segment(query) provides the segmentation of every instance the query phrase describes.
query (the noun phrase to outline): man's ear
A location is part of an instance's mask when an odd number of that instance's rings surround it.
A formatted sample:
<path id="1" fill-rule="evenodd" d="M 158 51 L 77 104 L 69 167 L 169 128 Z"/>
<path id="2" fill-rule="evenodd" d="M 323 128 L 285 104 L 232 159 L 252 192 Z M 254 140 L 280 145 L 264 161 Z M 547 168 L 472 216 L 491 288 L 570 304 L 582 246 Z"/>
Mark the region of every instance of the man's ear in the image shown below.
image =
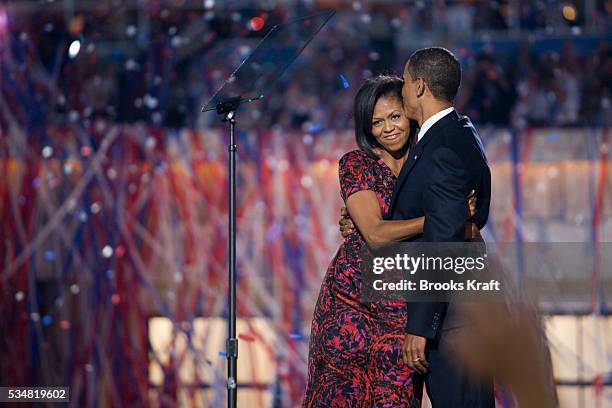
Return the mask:
<path id="1" fill-rule="evenodd" d="M 419 97 L 423 96 L 425 94 L 426 88 L 426 84 L 422 78 L 417 78 L 416 83 L 417 81 L 416 88 L 416 96 Z"/>

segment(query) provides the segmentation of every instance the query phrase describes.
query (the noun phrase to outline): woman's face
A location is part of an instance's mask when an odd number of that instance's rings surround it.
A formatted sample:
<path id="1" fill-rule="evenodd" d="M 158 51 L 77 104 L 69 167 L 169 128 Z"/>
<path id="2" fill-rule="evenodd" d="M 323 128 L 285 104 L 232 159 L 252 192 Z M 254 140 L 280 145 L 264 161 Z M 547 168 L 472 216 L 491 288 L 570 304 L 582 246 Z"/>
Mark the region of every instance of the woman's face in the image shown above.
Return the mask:
<path id="1" fill-rule="evenodd" d="M 401 100 L 394 96 L 383 96 L 378 99 L 374 108 L 372 120 L 372 134 L 383 148 L 390 152 L 396 152 L 402 149 L 405 145 L 408 139 L 410 131 L 409 119 L 405 116 Z"/>

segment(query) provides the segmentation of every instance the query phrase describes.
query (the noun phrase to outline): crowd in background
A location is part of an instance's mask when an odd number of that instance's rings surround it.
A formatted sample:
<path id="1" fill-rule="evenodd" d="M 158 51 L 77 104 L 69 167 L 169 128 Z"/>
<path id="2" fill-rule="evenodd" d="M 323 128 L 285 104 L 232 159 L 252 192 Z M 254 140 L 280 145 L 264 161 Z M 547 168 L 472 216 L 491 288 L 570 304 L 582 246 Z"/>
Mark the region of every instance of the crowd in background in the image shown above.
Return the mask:
<path id="1" fill-rule="evenodd" d="M 416 48 L 437 44 L 451 48 L 463 63 L 463 82 L 455 105 L 479 124 L 512 127 L 537 126 L 610 126 L 612 95 L 611 1 L 577 2 L 567 11 L 567 1 L 471 1 L 404 2 L 384 1 L 335 3 L 341 5 L 336 15 L 264 100 L 247 107 L 241 118 L 242 125 L 257 128 L 300 128 L 310 132 L 351 127 L 353 96 L 363 79 L 379 73 L 402 73 L 404 61 Z M 213 114 L 201 114 L 200 109 L 228 75 L 253 48 L 272 25 L 325 9 L 334 2 L 318 1 L 302 2 L 246 1 L 228 2 L 176 0 L 152 2 L 146 12 L 130 3 L 102 2 L 80 12 L 77 7 L 67 21 L 66 12 L 51 1 L 42 5 L 33 0 L 0 8 L 5 17 L 5 31 L 0 37 L 4 76 L 3 97 L 14 108 L 28 98 L 41 103 L 40 109 L 23 113 L 30 121 L 45 120 L 87 121 L 100 115 L 118 122 L 144 121 L 171 128 L 213 126 L 219 123 Z M 266 22 L 261 28 L 253 24 L 254 16 Z"/>

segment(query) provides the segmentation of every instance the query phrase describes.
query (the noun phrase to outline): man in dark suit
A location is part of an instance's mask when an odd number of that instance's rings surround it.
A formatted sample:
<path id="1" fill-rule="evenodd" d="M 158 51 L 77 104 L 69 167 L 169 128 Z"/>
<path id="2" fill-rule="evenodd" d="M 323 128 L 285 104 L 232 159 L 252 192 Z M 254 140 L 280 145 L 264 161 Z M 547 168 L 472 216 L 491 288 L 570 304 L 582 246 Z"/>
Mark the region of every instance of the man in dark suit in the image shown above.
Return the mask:
<path id="1" fill-rule="evenodd" d="M 419 123 L 418 139 L 398 177 L 393 195 L 390 214 L 392 219 L 408 219 L 425 216 L 424 232 L 412 240 L 427 242 L 465 242 L 466 223 L 472 221 L 481 229 L 488 219 L 491 190 L 490 173 L 482 144 L 475 128 L 467 117 L 459 116 L 452 106 L 459 87 L 461 76 L 460 64 L 454 55 L 444 48 L 432 47 L 416 51 L 406 63 L 404 73 L 403 102 L 406 115 Z M 426 388 L 434 408 L 458 407 L 485 408 L 495 407 L 492 381 L 481 381 L 467 375 L 452 356 L 453 344 L 463 325 L 453 303 L 433 302 L 409 302 L 408 307 L 408 320 L 404 345 L 404 359 L 409 366 L 425 375 Z M 477 201 L 477 213 L 469 220 L 466 198 L 471 190 L 475 190 Z"/>

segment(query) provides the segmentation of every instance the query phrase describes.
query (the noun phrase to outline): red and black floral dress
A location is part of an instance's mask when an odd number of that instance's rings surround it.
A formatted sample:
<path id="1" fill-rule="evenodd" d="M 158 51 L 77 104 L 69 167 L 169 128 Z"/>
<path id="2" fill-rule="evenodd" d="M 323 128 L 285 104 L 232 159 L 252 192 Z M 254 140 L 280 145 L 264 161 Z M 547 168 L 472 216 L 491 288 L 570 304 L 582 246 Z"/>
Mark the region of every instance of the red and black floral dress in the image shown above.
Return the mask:
<path id="1" fill-rule="evenodd" d="M 401 346 L 404 338 L 407 318 L 405 302 L 364 303 L 361 298 L 362 278 L 359 266 L 361 249 L 366 244 L 360 233 L 356 231 L 345 239 L 328 269 L 321 287 L 312 322 L 308 364 L 308 380 L 303 407 L 369 407 L 420 407 L 422 384 L 414 378 L 415 374 L 402 360 Z M 342 197 L 345 201 L 353 193 L 363 190 L 372 190 L 377 196 L 383 216 L 388 211 L 396 178 L 382 160 L 375 160 L 359 149 L 343 155 L 339 164 L 339 173 Z"/>

